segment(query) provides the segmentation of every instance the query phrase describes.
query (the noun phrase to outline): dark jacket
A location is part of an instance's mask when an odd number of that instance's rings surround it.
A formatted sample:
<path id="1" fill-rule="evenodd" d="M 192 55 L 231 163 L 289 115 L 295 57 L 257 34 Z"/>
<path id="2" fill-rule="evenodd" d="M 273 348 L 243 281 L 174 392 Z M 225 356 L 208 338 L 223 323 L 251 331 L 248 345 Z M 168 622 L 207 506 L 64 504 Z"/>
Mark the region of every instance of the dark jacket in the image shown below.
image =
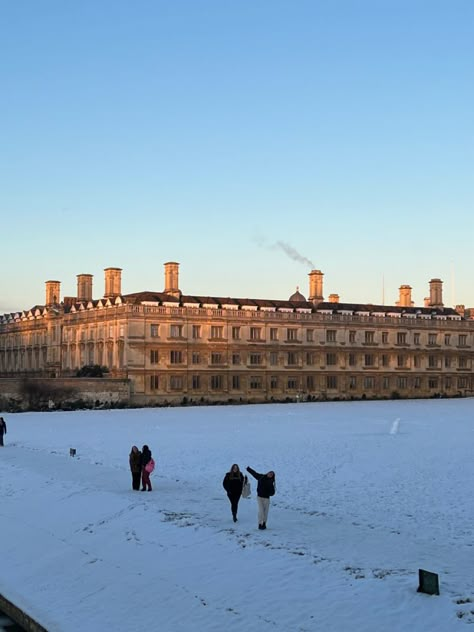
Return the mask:
<path id="1" fill-rule="evenodd" d="M 251 468 L 247 466 L 247 471 L 258 481 L 257 488 L 257 495 L 262 498 L 269 498 L 275 494 L 275 477 L 269 478 L 266 473 L 262 474 L 257 472 Z"/>
<path id="2" fill-rule="evenodd" d="M 2 434 L 2 435 L 7 433 L 7 428 L 6 423 L 3 418 L 1 418 L 0 423 L 0 434 Z"/>
<path id="3" fill-rule="evenodd" d="M 239 496 L 242 494 L 242 490 L 244 481 L 244 475 L 239 471 L 236 476 L 233 472 L 228 472 L 225 476 L 223 482 L 223 486 L 229 496 Z"/>
<path id="4" fill-rule="evenodd" d="M 142 466 L 142 455 L 140 451 L 136 452 L 131 451 L 130 456 L 129 455 L 130 469 L 132 473 L 134 473 L 141 472 Z"/>

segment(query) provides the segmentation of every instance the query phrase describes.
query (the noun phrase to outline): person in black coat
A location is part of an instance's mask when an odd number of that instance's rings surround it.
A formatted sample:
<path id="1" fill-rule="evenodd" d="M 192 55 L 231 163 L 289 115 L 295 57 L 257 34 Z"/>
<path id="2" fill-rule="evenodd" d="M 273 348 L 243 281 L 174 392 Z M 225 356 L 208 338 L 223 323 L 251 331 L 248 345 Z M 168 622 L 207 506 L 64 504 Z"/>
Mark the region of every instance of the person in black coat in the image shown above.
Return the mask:
<path id="1" fill-rule="evenodd" d="M 275 485 L 275 475 L 274 471 L 270 471 L 265 474 L 259 473 L 247 466 L 247 471 L 258 481 L 257 488 L 258 516 L 258 529 L 266 529 L 266 525 L 270 503 L 270 497 L 274 495 L 276 490 Z"/>
<path id="2" fill-rule="evenodd" d="M 7 432 L 7 428 L 6 423 L 3 417 L 0 417 L 0 446 L 4 446 L 3 437 Z"/>
<path id="3" fill-rule="evenodd" d="M 227 495 L 231 504 L 231 510 L 234 522 L 237 521 L 238 504 L 241 496 L 245 478 L 237 464 L 233 464 L 229 472 L 226 473 L 223 482 L 223 486 L 227 493 Z"/>
<path id="4" fill-rule="evenodd" d="M 137 446 L 132 446 L 131 451 L 129 456 L 129 460 L 130 468 L 132 476 L 132 489 L 138 491 L 140 488 L 140 483 L 142 472 L 142 455 Z"/>

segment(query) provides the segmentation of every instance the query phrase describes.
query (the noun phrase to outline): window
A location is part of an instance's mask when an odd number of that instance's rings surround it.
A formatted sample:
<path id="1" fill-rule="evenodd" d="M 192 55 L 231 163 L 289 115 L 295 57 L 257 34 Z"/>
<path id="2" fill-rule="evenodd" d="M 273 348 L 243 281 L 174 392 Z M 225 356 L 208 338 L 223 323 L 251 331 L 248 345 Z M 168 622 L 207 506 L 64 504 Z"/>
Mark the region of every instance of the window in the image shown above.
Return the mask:
<path id="1" fill-rule="evenodd" d="M 327 353 L 326 356 L 326 364 L 329 366 L 333 366 L 337 364 L 337 354 L 335 353 Z"/>
<path id="2" fill-rule="evenodd" d="M 183 377 L 181 376 L 170 376 L 170 390 L 182 390 L 183 388 Z"/>
<path id="3" fill-rule="evenodd" d="M 297 329 L 293 328 L 288 328 L 287 331 L 287 341 L 297 341 Z"/>
<path id="4" fill-rule="evenodd" d="M 467 335 L 460 334 L 458 338 L 459 343 L 458 341 L 459 346 L 466 346 L 467 344 Z"/>
<path id="5" fill-rule="evenodd" d="M 328 389 L 337 389 L 337 376 L 326 376 L 326 385 Z"/>
<path id="6" fill-rule="evenodd" d="M 249 386 L 251 390 L 255 390 L 263 388 L 262 387 L 262 377 L 260 376 L 251 376 L 250 379 Z"/>
<path id="7" fill-rule="evenodd" d="M 451 357 L 447 356 L 444 359 L 444 364 L 445 368 L 451 368 Z"/>
<path id="8" fill-rule="evenodd" d="M 364 379 L 364 389 L 373 389 L 374 387 L 374 378 L 370 376 L 365 376 Z"/>
<path id="9" fill-rule="evenodd" d="M 306 364 L 310 366 L 312 366 L 316 364 L 316 354 L 312 352 L 307 352 L 306 355 Z"/>
<path id="10" fill-rule="evenodd" d="M 400 345 L 405 345 L 406 343 L 406 333 L 404 332 L 398 332 L 397 335 L 397 344 Z"/>
<path id="11" fill-rule="evenodd" d="M 418 376 L 414 378 L 414 388 L 416 389 L 420 389 L 421 387 L 421 377 Z"/>
<path id="12" fill-rule="evenodd" d="M 356 339 L 356 332 L 354 331 L 349 331 L 349 342 L 351 343 L 355 343 Z"/>
<path id="13" fill-rule="evenodd" d="M 223 326 L 211 326 L 211 338 L 216 339 L 222 339 L 223 337 Z"/>
<path id="14" fill-rule="evenodd" d="M 211 378 L 211 382 L 210 386 L 212 390 L 221 390 L 223 381 L 222 375 L 212 375 Z"/>
<path id="15" fill-rule="evenodd" d="M 327 330 L 326 333 L 326 341 L 329 342 L 336 342 L 336 334 L 337 334 L 336 330 Z"/>
<path id="16" fill-rule="evenodd" d="M 201 383 L 200 376 L 198 375 L 192 375 L 191 386 L 193 390 L 200 389 Z"/>
<path id="17" fill-rule="evenodd" d="M 307 390 L 313 391 L 315 387 L 314 381 L 314 377 L 313 375 L 309 375 L 307 376 L 306 377 L 306 384 Z"/>
<path id="18" fill-rule="evenodd" d="M 238 375 L 233 375 L 232 378 L 232 389 L 237 390 L 241 389 L 240 388 L 240 376 Z"/>
<path id="19" fill-rule="evenodd" d="M 173 364 L 182 364 L 183 362 L 183 356 L 182 351 L 179 351 L 173 350 L 171 351 L 170 352 L 170 363 Z"/>
<path id="20" fill-rule="evenodd" d="M 374 364 L 374 358 L 373 354 L 365 354 L 364 359 L 364 365 L 367 366 L 373 366 Z"/>
<path id="21" fill-rule="evenodd" d="M 414 358 L 414 367 L 417 368 L 421 368 L 421 358 L 419 355 L 415 355 Z"/>
<path id="22" fill-rule="evenodd" d="M 445 376 L 445 388 L 447 389 L 451 389 L 452 387 L 452 380 L 451 376 L 447 376 L 446 378 Z"/>
<path id="23" fill-rule="evenodd" d="M 437 357 L 433 355 L 429 355 L 428 358 L 428 367 L 431 368 L 437 368 Z"/>
<path id="24" fill-rule="evenodd" d="M 239 340 L 240 338 L 240 331 L 242 329 L 238 326 L 233 326 L 232 329 L 232 339 L 235 340 Z"/>
<path id="25" fill-rule="evenodd" d="M 306 332 L 306 341 L 309 342 L 313 342 L 314 338 L 314 330 L 312 329 L 307 329 Z"/>
<path id="26" fill-rule="evenodd" d="M 270 355 L 270 365 L 274 365 L 272 366 L 278 365 L 278 352 L 271 352 Z"/>
<path id="27" fill-rule="evenodd" d="M 278 377 L 276 376 L 271 376 L 270 379 L 270 388 L 273 390 L 278 388 Z"/>
<path id="28" fill-rule="evenodd" d="M 159 335 L 159 325 L 157 324 L 151 324 L 150 327 L 150 336 L 153 337 L 158 337 Z"/>
<path id="29" fill-rule="evenodd" d="M 374 342 L 374 332 L 372 331 L 366 331 L 365 334 L 365 343 L 368 344 L 373 344 Z"/>
<path id="30" fill-rule="evenodd" d="M 382 380 L 382 389 L 384 390 L 388 390 L 390 387 L 390 379 L 388 376 L 384 376 Z"/>
<path id="31" fill-rule="evenodd" d="M 468 362 L 466 357 L 461 356 L 460 358 L 459 356 L 458 364 L 459 368 L 464 369 L 468 367 Z"/>
<path id="32" fill-rule="evenodd" d="M 201 337 L 201 326 L 199 325 L 193 325 L 192 328 L 192 338 L 195 339 L 200 339 Z"/>
<path id="33" fill-rule="evenodd" d="M 407 357 L 404 355 L 398 355 L 397 358 L 397 366 L 398 368 L 402 368 L 407 366 Z"/>
<path id="34" fill-rule="evenodd" d="M 193 352 L 192 355 L 192 364 L 200 364 L 201 362 L 201 357 L 199 352 Z"/>
<path id="35" fill-rule="evenodd" d="M 295 378 L 289 377 L 287 380 L 287 389 L 290 390 L 295 390 L 298 388 L 297 381 Z"/>
<path id="36" fill-rule="evenodd" d="M 150 363 L 153 364 L 158 364 L 159 362 L 159 354 L 158 350 L 151 350 L 150 353 Z"/>
<path id="37" fill-rule="evenodd" d="M 153 390 L 157 390 L 159 387 L 159 376 L 155 374 L 150 376 L 150 389 Z"/>
<path id="38" fill-rule="evenodd" d="M 382 343 L 384 344 L 388 344 L 388 332 L 382 332 Z"/>
<path id="39" fill-rule="evenodd" d="M 408 388 L 408 378 L 406 377 L 398 377 L 397 380 L 397 384 L 399 389 L 403 389 L 403 390 Z"/>
<path id="40" fill-rule="evenodd" d="M 271 327 L 273 328 L 270 328 L 270 340 L 273 341 L 277 341 L 278 339 L 278 330 L 279 329 Z"/>
<path id="41" fill-rule="evenodd" d="M 437 389 L 438 387 L 438 378 L 434 377 L 430 377 L 428 381 L 428 385 L 429 389 Z"/>
<path id="42" fill-rule="evenodd" d="M 387 354 L 383 354 L 382 357 L 382 366 L 384 367 L 388 367 L 389 365 L 389 357 Z"/>
<path id="43" fill-rule="evenodd" d="M 350 376 L 349 379 L 349 389 L 352 390 L 356 389 L 357 387 L 357 377 L 355 376 Z"/>
<path id="44" fill-rule="evenodd" d="M 445 334 L 444 339 L 444 343 L 446 346 L 450 346 L 451 337 L 450 334 Z"/>
<path id="45" fill-rule="evenodd" d="M 458 388 L 461 389 L 467 388 L 468 384 L 468 381 L 466 377 L 459 377 L 458 380 Z"/>
<path id="46" fill-rule="evenodd" d="M 420 333 L 414 333 L 414 344 L 416 345 L 420 345 Z"/>
<path id="47" fill-rule="evenodd" d="M 437 343 L 437 334 L 433 333 L 429 333 L 428 336 L 428 345 L 436 345 Z"/>
<path id="48" fill-rule="evenodd" d="M 232 363 L 233 365 L 237 365 L 241 364 L 241 358 L 240 354 L 236 353 L 235 353 L 233 354 L 232 355 Z"/>
<path id="49" fill-rule="evenodd" d="M 181 338 L 182 336 L 182 332 L 183 326 L 181 325 L 171 325 L 170 328 L 170 337 L 173 338 Z"/>
<path id="50" fill-rule="evenodd" d="M 349 366 L 355 366 L 356 364 L 356 354 L 352 353 L 350 353 L 348 357 L 348 362 Z"/>
<path id="51" fill-rule="evenodd" d="M 211 353 L 211 364 L 214 365 L 219 365 L 224 363 L 222 354 L 221 353 L 217 353 L 213 352 L 215 353 Z"/>
<path id="52" fill-rule="evenodd" d="M 251 366 L 252 365 L 258 365 L 262 364 L 262 358 L 261 354 L 255 353 L 251 353 L 249 358 Z"/>
<path id="53" fill-rule="evenodd" d="M 253 340 L 261 340 L 261 327 L 250 327 L 250 339 Z"/>
<path id="54" fill-rule="evenodd" d="M 297 365 L 298 363 L 298 357 L 296 352 L 288 352 L 287 357 L 287 364 L 290 365 Z"/>

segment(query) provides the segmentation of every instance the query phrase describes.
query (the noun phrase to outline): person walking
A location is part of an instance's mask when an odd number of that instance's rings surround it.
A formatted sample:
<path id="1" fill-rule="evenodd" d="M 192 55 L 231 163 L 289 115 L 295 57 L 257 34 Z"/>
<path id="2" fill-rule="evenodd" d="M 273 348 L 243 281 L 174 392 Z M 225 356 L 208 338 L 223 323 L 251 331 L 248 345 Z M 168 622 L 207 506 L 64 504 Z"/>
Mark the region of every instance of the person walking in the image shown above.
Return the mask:
<path id="1" fill-rule="evenodd" d="M 142 470 L 142 455 L 137 446 L 133 445 L 129 457 L 129 461 L 132 478 L 132 489 L 136 491 L 140 490 L 140 485 Z"/>
<path id="2" fill-rule="evenodd" d="M 237 518 L 238 504 L 242 494 L 243 485 L 246 478 L 240 470 L 238 464 L 233 464 L 230 469 L 230 471 L 225 474 L 223 481 L 223 486 L 231 504 L 231 509 L 233 521 L 237 523 Z"/>
<path id="3" fill-rule="evenodd" d="M 141 465 L 142 467 L 142 486 L 141 491 L 152 491 L 152 487 L 150 479 L 150 475 L 154 468 L 154 461 L 152 458 L 152 454 L 148 446 L 144 445 L 142 449 Z"/>
<path id="4" fill-rule="evenodd" d="M 267 528 L 266 527 L 270 503 L 270 497 L 274 495 L 276 490 L 275 485 L 275 475 L 274 471 L 270 471 L 265 474 L 259 473 L 254 470 L 250 467 L 246 467 L 247 471 L 258 481 L 257 486 L 258 518 L 258 528 L 262 530 Z"/>
<path id="5" fill-rule="evenodd" d="M 0 446 L 4 447 L 4 439 L 3 441 L 4 434 L 8 433 L 7 432 L 7 428 L 6 423 L 3 417 L 0 417 Z"/>

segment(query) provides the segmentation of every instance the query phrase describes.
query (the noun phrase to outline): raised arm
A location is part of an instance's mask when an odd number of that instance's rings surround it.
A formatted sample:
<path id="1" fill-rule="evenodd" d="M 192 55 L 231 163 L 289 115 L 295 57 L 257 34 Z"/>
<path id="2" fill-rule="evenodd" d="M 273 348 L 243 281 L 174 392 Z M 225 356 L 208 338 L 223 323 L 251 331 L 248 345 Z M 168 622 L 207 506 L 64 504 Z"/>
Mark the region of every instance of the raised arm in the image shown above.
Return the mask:
<path id="1" fill-rule="evenodd" d="M 258 480 L 264 476 L 264 474 L 259 473 L 249 467 L 246 468 L 246 469 L 254 478 Z"/>

